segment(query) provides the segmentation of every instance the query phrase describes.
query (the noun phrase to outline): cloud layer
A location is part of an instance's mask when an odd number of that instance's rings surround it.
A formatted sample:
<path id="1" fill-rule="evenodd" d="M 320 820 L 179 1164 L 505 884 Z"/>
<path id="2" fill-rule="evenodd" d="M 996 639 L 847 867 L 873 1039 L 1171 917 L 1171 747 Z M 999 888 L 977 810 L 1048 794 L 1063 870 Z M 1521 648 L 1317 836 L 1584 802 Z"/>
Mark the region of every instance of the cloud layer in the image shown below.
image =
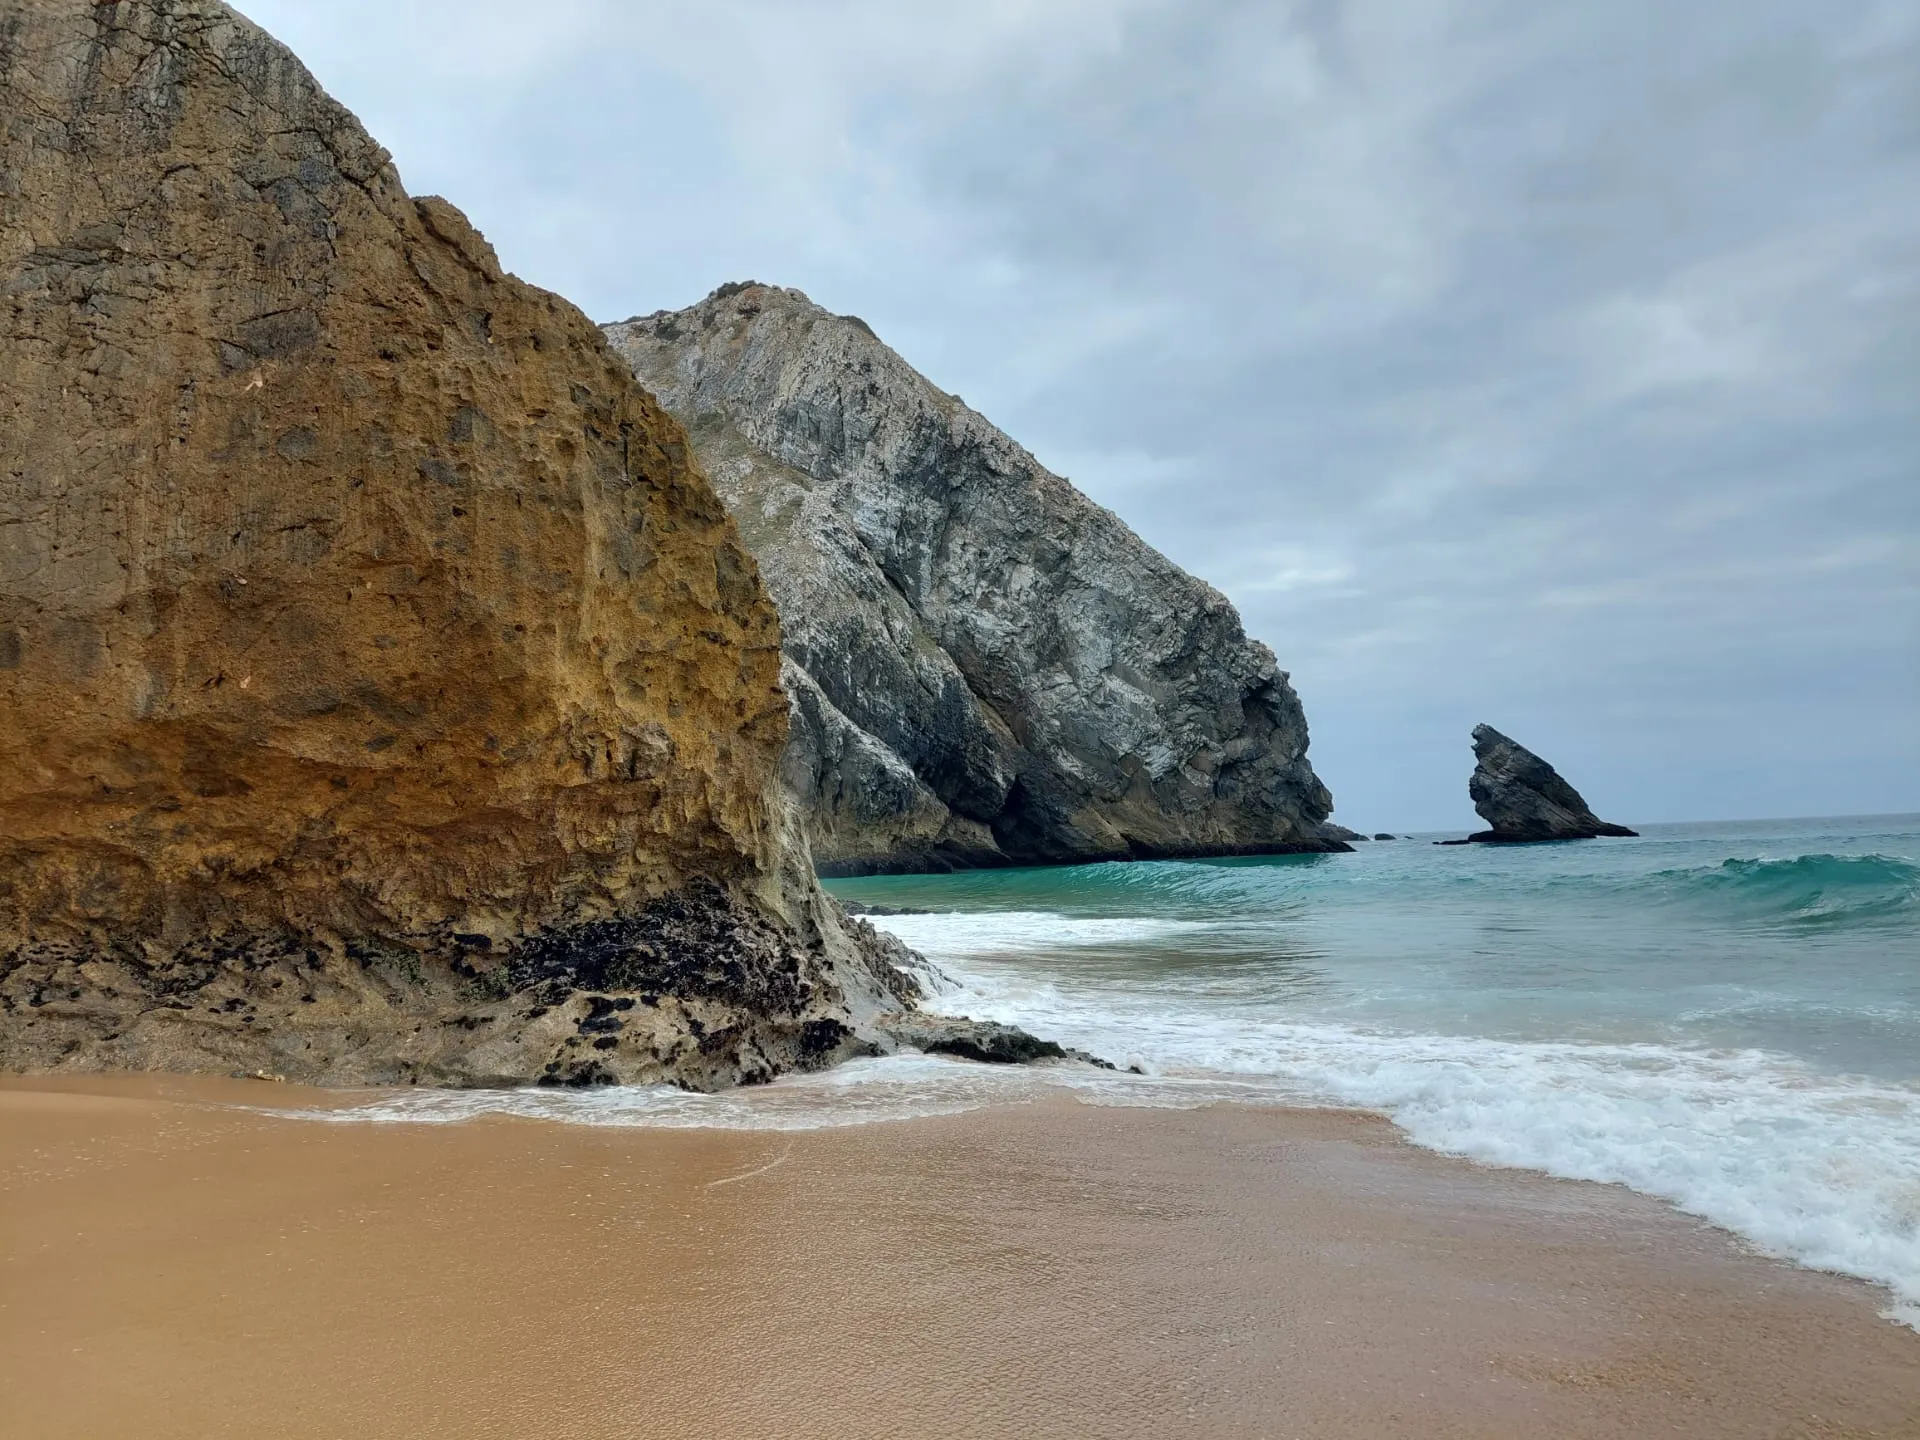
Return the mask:
<path id="1" fill-rule="evenodd" d="M 513 268 L 607 318 L 686 304 L 730 278 L 788 283 L 852 313 L 1233 600 L 1296 675 L 1343 819 L 1365 828 L 1466 825 L 1467 730 L 1484 718 L 1552 757 L 1611 819 L 1647 820 L 1920 809 L 1920 12 L 1906 1 L 1568 0 L 946 0 L 553 0 L 535 9 L 498 0 L 245 0 L 392 149 L 412 189 L 445 193 L 471 213 Z"/>

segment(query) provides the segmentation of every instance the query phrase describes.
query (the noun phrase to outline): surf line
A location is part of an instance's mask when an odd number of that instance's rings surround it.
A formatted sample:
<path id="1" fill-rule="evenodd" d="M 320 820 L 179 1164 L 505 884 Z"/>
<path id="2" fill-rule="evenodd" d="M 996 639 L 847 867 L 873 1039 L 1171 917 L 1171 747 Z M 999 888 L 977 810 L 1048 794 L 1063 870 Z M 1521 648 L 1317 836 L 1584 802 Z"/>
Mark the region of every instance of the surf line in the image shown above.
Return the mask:
<path id="1" fill-rule="evenodd" d="M 789 1141 L 785 1150 L 775 1159 L 752 1170 L 706 1183 L 702 1188 L 710 1189 L 741 1182 L 760 1176 L 780 1167 L 790 1158 L 794 1148 L 794 1142 Z"/>

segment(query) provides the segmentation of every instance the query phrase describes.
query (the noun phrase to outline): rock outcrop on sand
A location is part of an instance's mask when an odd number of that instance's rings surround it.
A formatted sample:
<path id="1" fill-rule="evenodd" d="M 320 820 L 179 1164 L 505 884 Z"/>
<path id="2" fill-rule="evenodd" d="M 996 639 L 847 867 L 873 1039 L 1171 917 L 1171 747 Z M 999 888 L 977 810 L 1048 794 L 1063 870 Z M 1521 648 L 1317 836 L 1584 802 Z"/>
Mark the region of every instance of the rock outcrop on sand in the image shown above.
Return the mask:
<path id="1" fill-rule="evenodd" d="M 574 307 L 503 273 L 490 247 L 448 203 L 408 196 L 387 156 L 280 45 L 217 0 L 0 0 L 0 1066 L 264 1070 L 319 1083 L 679 1082 L 704 1086 L 761 1078 L 870 1047 L 854 1030 L 911 994 L 904 951 L 823 898 L 778 773 L 788 734 L 776 613 L 724 507 L 694 467 L 684 435 Z"/>
<path id="2" fill-rule="evenodd" d="M 1468 787 L 1477 812 L 1492 828 L 1469 837 L 1472 841 L 1487 843 L 1524 843 L 1595 838 L 1602 836 L 1633 837 L 1637 832 L 1599 820 L 1578 792 L 1543 759 L 1489 726 L 1480 725 L 1472 732 L 1477 765 Z"/>
<path id="3" fill-rule="evenodd" d="M 686 422 L 699 456 L 739 523 L 781 612 L 794 731 L 785 776 L 808 817 L 816 857 L 829 873 L 1345 848 L 1318 831 L 1332 802 L 1307 761 L 1307 727 L 1298 698 L 1267 647 L 1249 640 L 1226 598 L 1176 567 L 961 402 L 933 386 L 854 318 L 831 315 L 795 291 L 748 283 L 724 287 L 699 305 L 606 327 L 645 385 Z"/>

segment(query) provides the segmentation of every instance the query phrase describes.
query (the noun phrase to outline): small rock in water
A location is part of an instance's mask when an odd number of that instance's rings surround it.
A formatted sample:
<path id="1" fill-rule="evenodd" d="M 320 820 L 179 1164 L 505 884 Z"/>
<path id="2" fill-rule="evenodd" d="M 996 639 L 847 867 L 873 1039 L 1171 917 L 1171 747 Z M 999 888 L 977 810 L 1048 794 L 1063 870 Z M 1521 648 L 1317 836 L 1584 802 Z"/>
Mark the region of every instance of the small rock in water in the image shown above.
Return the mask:
<path id="1" fill-rule="evenodd" d="M 1468 787 L 1476 809 L 1492 828 L 1469 837 L 1471 843 L 1526 843 L 1611 836 L 1634 837 L 1636 832 L 1598 819 L 1578 792 L 1543 759 L 1489 726 L 1480 725 L 1472 733 L 1478 765 Z"/>
<path id="2" fill-rule="evenodd" d="M 1087 1052 L 1066 1047 L 1011 1026 L 962 1018 L 921 1015 L 896 1015 L 877 1022 L 874 1029 L 905 1048 L 997 1065 L 1020 1065 L 1046 1060 L 1074 1060 L 1108 1070 L 1117 1069 L 1114 1065 Z"/>

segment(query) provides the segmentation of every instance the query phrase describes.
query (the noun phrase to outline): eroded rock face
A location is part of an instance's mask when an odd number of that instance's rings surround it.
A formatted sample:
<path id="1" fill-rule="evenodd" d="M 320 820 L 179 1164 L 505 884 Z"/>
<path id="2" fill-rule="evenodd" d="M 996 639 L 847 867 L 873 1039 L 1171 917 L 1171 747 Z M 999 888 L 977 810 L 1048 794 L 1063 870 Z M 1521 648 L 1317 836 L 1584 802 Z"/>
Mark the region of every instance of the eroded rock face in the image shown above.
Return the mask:
<path id="1" fill-rule="evenodd" d="M 788 732 L 776 614 L 722 504 L 693 467 L 684 437 L 576 309 L 503 273 L 490 247 L 448 203 L 408 196 L 386 155 L 285 49 L 217 0 L 0 0 L 0 1064 L 264 1068 L 315 1081 L 748 1078 L 843 1051 L 848 1021 L 899 1001 L 886 950 L 822 899 L 777 774 Z M 574 1026 L 614 993 L 648 996 L 647 1019 L 585 1038 Z"/>
<path id="2" fill-rule="evenodd" d="M 795 291 L 752 285 L 724 287 L 701 305 L 606 327 L 611 340 L 647 386 L 687 423 L 697 451 L 756 555 L 782 615 L 795 726 L 785 777 L 808 815 L 816 858 L 831 872 L 1345 848 L 1318 831 L 1332 804 L 1306 758 L 1308 731 L 1298 698 L 1267 648 L 1248 639 L 1227 599 L 1169 562 L 953 396 L 940 392 L 854 319 L 828 314 Z"/>
<path id="3" fill-rule="evenodd" d="M 1473 841 L 1493 843 L 1523 843 L 1616 836 L 1633 837 L 1637 832 L 1597 819 L 1578 792 L 1544 760 L 1489 726 L 1481 725 L 1472 732 L 1477 765 L 1468 787 L 1477 812 L 1493 828 L 1470 837 Z"/>

